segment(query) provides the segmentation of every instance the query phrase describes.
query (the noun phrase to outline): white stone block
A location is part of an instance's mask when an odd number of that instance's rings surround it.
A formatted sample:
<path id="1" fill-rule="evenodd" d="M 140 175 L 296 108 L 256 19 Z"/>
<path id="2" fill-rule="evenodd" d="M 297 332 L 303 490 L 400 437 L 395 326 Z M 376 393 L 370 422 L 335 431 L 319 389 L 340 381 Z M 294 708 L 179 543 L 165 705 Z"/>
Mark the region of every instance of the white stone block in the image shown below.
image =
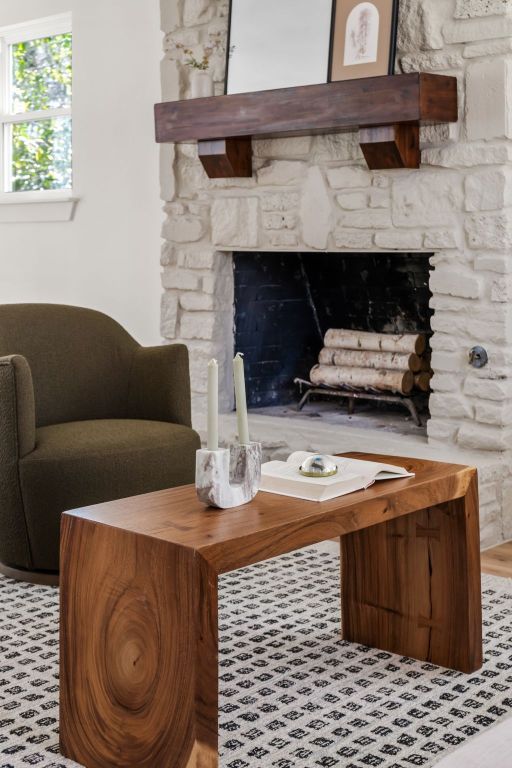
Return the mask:
<path id="1" fill-rule="evenodd" d="M 401 0 L 400 8 L 398 34 L 398 51 L 412 51 L 420 49 L 440 49 L 444 46 L 441 31 L 444 20 L 452 17 L 449 3 L 438 0 Z"/>
<path id="2" fill-rule="evenodd" d="M 281 193 L 266 194 L 262 196 L 260 201 L 262 210 L 266 212 L 288 211 L 294 209 L 299 206 L 300 198 L 299 193 L 285 192 Z"/>
<path id="3" fill-rule="evenodd" d="M 471 248 L 491 250 L 504 250 L 512 247 L 512 214 L 508 212 L 496 214 L 475 214 L 466 218 L 465 226 L 468 242 Z"/>
<path id="4" fill-rule="evenodd" d="M 508 303 L 512 301 L 512 278 L 510 275 L 493 280 L 491 287 L 491 301 L 498 303 Z"/>
<path id="5" fill-rule="evenodd" d="M 505 55 L 512 52 L 512 39 L 504 38 L 506 39 L 491 40 L 469 44 L 464 47 L 463 54 L 464 58 L 477 58 L 491 56 L 496 56 Z"/>
<path id="6" fill-rule="evenodd" d="M 434 392 L 430 395 L 429 404 L 429 408 L 432 418 L 467 419 L 474 419 L 474 408 L 462 395 L 446 393 Z"/>
<path id="7" fill-rule="evenodd" d="M 203 23 L 206 23 L 212 19 L 215 13 L 215 4 L 211 3 L 210 0 L 185 0 L 183 18 L 185 26 L 192 26 Z"/>
<path id="8" fill-rule="evenodd" d="M 497 490 L 496 485 L 493 484 L 483 485 L 479 482 L 479 497 L 480 507 L 487 507 L 487 505 L 496 505 L 497 499 Z"/>
<path id="9" fill-rule="evenodd" d="M 466 176 L 465 185 L 465 206 L 467 211 L 493 211 L 512 205 L 512 178 L 510 169 L 501 168 L 479 172 Z"/>
<path id="10" fill-rule="evenodd" d="M 425 234 L 424 243 L 424 248 L 441 249 L 453 249 L 457 248 L 456 233 L 451 230 L 431 230 Z M 450 254 L 447 258 L 451 258 Z"/>
<path id="11" fill-rule="evenodd" d="M 335 189 L 343 189 L 362 188 L 370 186 L 372 178 L 369 171 L 361 168 L 350 166 L 344 166 L 342 167 L 328 169 L 327 174 L 328 181 L 330 186 Z"/>
<path id="12" fill-rule="evenodd" d="M 212 249 L 207 249 L 205 250 L 190 250 L 180 251 L 178 255 L 178 262 L 179 266 L 189 269 L 200 270 L 211 270 L 218 266 L 220 260 L 226 259 L 226 256 Z"/>
<path id="13" fill-rule="evenodd" d="M 339 215 L 337 219 L 338 225 L 342 227 L 361 229 L 376 229 L 385 230 L 391 227 L 391 220 L 390 213 L 386 210 L 373 209 L 366 211 L 355 211 Z"/>
<path id="14" fill-rule="evenodd" d="M 268 233 L 268 240 L 271 246 L 280 249 L 288 248 L 297 246 L 298 242 L 298 237 L 295 232 L 287 230 L 283 230 L 279 231 L 272 231 Z"/>
<path id="15" fill-rule="evenodd" d="M 309 156 L 312 140 L 312 136 L 300 136 L 298 137 L 288 137 L 284 138 L 255 140 L 253 143 L 253 152 L 256 157 L 265 158 L 275 158 L 279 159 L 297 157 L 304 157 Z"/>
<path id="16" fill-rule="evenodd" d="M 200 280 L 199 276 L 188 270 L 183 270 L 176 267 L 165 268 L 162 274 L 162 286 L 167 289 L 188 290 L 194 291 L 198 289 L 200 284 Z"/>
<path id="17" fill-rule="evenodd" d="M 162 267 L 169 266 L 175 266 L 177 262 L 177 257 L 175 252 L 174 245 L 166 241 L 164 241 L 161 247 L 161 252 L 160 263 Z"/>
<path id="18" fill-rule="evenodd" d="M 427 424 L 427 431 L 429 442 L 446 444 L 455 442 L 459 430 L 460 422 L 456 421 L 451 421 L 447 419 L 442 419 L 436 418 L 434 419 L 430 419 Z"/>
<path id="19" fill-rule="evenodd" d="M 507 479 L 504 484 L 502 490 L 503 518 L 503 536 L 506 541 L 512 539 L 512 479 Z"/>
<path id="20" fill-rule="evenodd" d="M 180 330 L 180 334 L 183 339 L 198 339 L 209 340 L 213 338 L 214 334 L 216 318 L 214 312 L 201 312 L 184 312 L 181 317 Z"/>
<path id="21" fill-rule="evenodd" d="M 465 395 L 485 400 L 491 400 L 497 402 L 508 401 L 512 399 L 512 380 L 508 379 L 501 379 L 495 380 L 479 378 L 477 375 L 469 375 L 466 379 L 463 390 Z"/>
<path id="22" fill-rule="evenodd" d="M 491 18 L 479 19 L 458 20 L 446 23 L 443 28 L 443 36 L 447 44 L 469 42 L 508 37 L 512 35 L 512 19 L 508 18 L 490 17 Z"/>
<path id="23" fill-rule="evenodd" d="M 479 422 L 503 427 L 512 425 L 512 415 L 509 402 L 494 402 L 483 400 L 478 400 L 475 404 L 475 419 Z"/>
<path id="24" fill-rule="evenodd" d="M 175 185 L 175 178 L 173 170 L 173 166 L 175 155 L 175 144 L 161 144 L 159 152 L 160 167 L 159 168 L 160 190 L 160 198 L 165 201 L 170 201 L 174 199 L 176 190 Z"/>
<path id="25" fill-rule="evenodd" d="M 442 351 L 438 349 L 433 350 L 432 354 L 431 365 L 432 369 L 439 373 L 444 372 L 458 372 L 466 366 L 468 359 L 467 352 L 459 346 L 459 349 L 455 352 Z"/>
<path id="26" fill-rule="evenodd" d="M 266 212 L 262 214 L 262 225 L 265 230 L 270 230 L 293 229 L 297 222 L 297 217 L 295 213 L 287 212 Z"/>
<path id="27" fill-rule="evenodd" d="M 430 340 L 430 345 L 433 350 L 436 350 L 450 352 L 457 352 L 460 348 L 460 344 L 459 340 L 445 333 L 435 333 Z"/>
<path id="28" fill-rule="evenodd" d="M 496 451 L 506 451 L 512 449 L 512 432 L 506 429 L 482 424 L 465 422 L 459 429 L 457 437 L 457 442 L 461 447 L 471 450 Z"/>
<path id="29" fill-rule="evenodd" d="M 372 234 L 368 232 L 358 231 L 352 231 L 344 229 L 342 230 L 336 230 L 334 233 L 334 240 L 336 248 L 345 249 L 366 250 L 372 248 Z"/>
<path id="30" fill-rule="evenodd" d="M 167 339 L 174 339 L 176 335 L 176 329 L 178 313 L 178 294 L 174 291 L 165 291 L 161 298 L 161 316 L 160 331 L 162 336 Z"/>
<path id="31" fill-rule="evenodd" d="M 239 198 L 216 198 L 212 204 L 211 213 L 212 241 L 215 246 L 236 247 L 258 247 L 258 198 L 239 197 Z"/>
<path id="32" fill-rule="evenodd" d="M 512 149 L 506 144 L 496 144 L 474 143 L 468 144 L 460 143 L 454 146 L 439 148 L 430 148 L 422 151 L 422 161 L 423 165 L 438 166 L 448 168 L 465 168 L 483 165 L 499 165 L 509 163 L 512 159 Z"/>
<path id="33" fill-rule="evenodd" d="M 439 52 L 420 52 L 407 54 L 401 57 L 401 65 L 404 73 L 421 72 L 436 72 L 440 71 L 444 72 L 460 69 L 464 63 L 460 52 L 451 50 Z"/>
<path id="34" fill-rule="evenodd" d="M 453 222 L 453 215 L 462 208 L 463 192 L 460 174 L 448 171 L 440 172 L 412 172 L 396 179 L 392 187 L 392 218 L 395 226 L 406 227 L 431 227 L 444 226 Z"/>
<path id="35" fill-rule="evenodd" d="M 277 186 L 298 185 L 302 180 L 306 171 L 306 164 L 298 161 L 284 160 L 276 160 L 269 163 L 260 168 L 257 172 L 257 180 L 260 185 Z"/>
<path id="36" fill-rule="evenodd" d="M 486 61 L 472 63 L 467 67 L 466 80 L 466 126 L 467 136 L 470 141 L 482 139 L 505 138 L 510 138 L 512 134 L 511 120 L 512 108 L 510 95 L 511 83 L 511 64 L 507 59 L 498 58 Z"/>
<path id="37" fill-rule="evenodd" d="M 486 253 L 480 253 L 475 255 L 474 262 L 474 269 L 481 271 L 489 271 L 501 274 L 506 274 L 512 272 L 512 259 L 509 257 L 502 254 Z"/>
<path id="38" fill-rule="evenodd" d="M 389 173 L 376 173 L 374 172 L 372 176 L 372 186 L 378 189 L 387 189 L 391 186 L 392 174 L 388 172 Z"/>
<path id="39" fill-rule="evenodd" d="M 454 17 L 456 18 L 463 19 L 499 15 L 509 15 L 511 12 L 510 0 L 457 0 Z"/>
<path id="40" fill-rule="evenodd" d="M 402 231 L 390 229 L 385 232 L 378 232 L 375 236 L 375 242 L 376 246 L 382 249 L 403 251 L 414 250 L 418 250 L 422 248 L 423 238 L 423 233 L 414 231 Z"/>
<path id="41" fill-rule="evenodd" d="M 322 135 L 314 137 L 314 141 L 312 149 L 312 158 L 316 161 L 322 162 L 325 161 L 358 161 L 362 159 L 362 154 L 358 140 L 358 133 L 339 133 L 333 134 Z"/>
<path id="42" fill-rule="evenodd" d="M 180 305 L 183 310 L 190 311 L 212 311 L 215 307 L 215 300 L 213 295 L 204 293 L 187 291 L 180 294 Z"/>
<path id="43" fill-rule="evenodd" d="M 201 219 L 185 215 L 169 217 L 165 222 L 162 229 L 162 235 L 165 239 L 179 243 L 194 242 L 200 240 L 205 232 L 205 226 Z"/>
<path id="44" fill-rule="evenodd" d="M 300 213 L 302 225 L 302 239 L 308 247 L 321 250 L 326 248 L 332 225 L 331 202 L 322 173 L 318 167 L 313 167 L 309 169 L 303 190 Z"/>
<path id="45" fill-rule="evenodd" d="M 482 294 L 482 279 L 475 275 L 462 272 L 460 268 L 437 267 L 431 274 L 430 281 L 430 288 L 433 293 L 438 293 L 470 299 L 476 299 Z"/>
<path id="46" fill-rule="evenodd" d="M 450 372 L 439 372 L 435 371 L 434 375 L 431 381 L 431 385 L 434 392 L 447 392 L 452 393 L 461 391 L 461 374 Z"/>
<path id="47" fill-rule="evenodd" d="M 373 188 L 370 192 L 369 200 L 369 204 L 371 208 L 381 208 L 385 209 L 390 207 L 390 198 L 389 191 L 386 189 Z"/>
<path id="48" fill-rule="evenodd" d="M 369 203 L 368 194 L 365 192 L 355 191 L 357 192 L 350 192 L 337 195 L 336 200 L 340 207 L 345 210 L 359 210 L 366 209 Z M 374 206 L 377 207 L 386 207 L 384 206 Z"/>
<path id="49" fill-rule="evenodd" d="M 164 33 L 168 33 L 174 31 L 180 23 L 180 8 L 178 3 L 173 0 L 160 0 L 160 13 L 161 29 Z"/>
<path id="50" fill-rule="evenodd" d="M 175 61 L 165 56 L 160 63 L 162 98 L 163 101 L 172 100 L 177 100 L 183 95 L 182 91 L 179 64 Z M 162 147 L 166 145 L 161 145 Z"/>

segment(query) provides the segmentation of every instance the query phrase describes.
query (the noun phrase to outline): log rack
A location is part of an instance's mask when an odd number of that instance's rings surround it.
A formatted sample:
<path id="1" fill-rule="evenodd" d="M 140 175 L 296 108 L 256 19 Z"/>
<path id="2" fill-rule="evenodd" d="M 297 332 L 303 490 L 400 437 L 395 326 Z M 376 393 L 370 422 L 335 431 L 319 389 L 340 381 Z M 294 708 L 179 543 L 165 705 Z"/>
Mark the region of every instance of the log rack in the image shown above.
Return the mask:
<path id="1" fill-rule="evenodd" d="M 399 394 L 370 393 L 366 391 L 356 390 L 340 389 L 324 386 L 318 386 L 307 380 L 297 378 L 293 381 L 299 387 L 299 391 L 301 398 L 297 408 L 298 412 L 302 410 L 311 397 L 316 396 L 347 399 L 348 403 L 348 415 L 354 414 L 356 400 L 365 400 L 377 402 L 384 402 L 402 406 L 408 410 L 416 426 L 421 427 L 423 423 L 419 415 L 415 400 L 419 393 L 407 396 Z M 307 390 L 303 393 L 304 387 Z"/>
<path id="2" fill-rule="evenodd" d="M 162 103 L 155 105 L 156 140 L 160 143 L 197 142 L 199 158 L 210 178 L 252 177 L 252 158 L 251 139 L 323 134 L 358 130 L 361 149 L 370 169 L 419 168 L 420 162 L 419 129 L 424 124 L 456 122 L 458 117 L 457 80 L 453 77 L 423 73 L 402 74 L 250 93 L 219 96 Z"/>

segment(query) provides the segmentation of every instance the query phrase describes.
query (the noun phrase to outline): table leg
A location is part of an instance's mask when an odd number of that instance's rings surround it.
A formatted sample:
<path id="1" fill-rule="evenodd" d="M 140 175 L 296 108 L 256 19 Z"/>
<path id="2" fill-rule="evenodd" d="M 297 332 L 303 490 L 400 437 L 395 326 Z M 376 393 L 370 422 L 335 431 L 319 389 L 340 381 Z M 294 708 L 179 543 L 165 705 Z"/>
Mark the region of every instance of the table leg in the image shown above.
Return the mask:
<path id="1" fill-rule="evenodd" d="M 342 574 L 342 611 L 343 635 L 345 639 L 468 673 L 479 669 L 482 663 L 482 628 L 477 480 L 475 476 L 465 497 L 400 517 L 342 537 L 341 542 Z"/>
<path id="2" fill-rule="evenodd" d="M 190 550 L 159 540 L 64 515 L 61 542 L 61 750 L 64 755 L 90 768 L 218 768 L 217 724 L 218 692 L 217 667 L 217 578 L 204 561 Z"/>

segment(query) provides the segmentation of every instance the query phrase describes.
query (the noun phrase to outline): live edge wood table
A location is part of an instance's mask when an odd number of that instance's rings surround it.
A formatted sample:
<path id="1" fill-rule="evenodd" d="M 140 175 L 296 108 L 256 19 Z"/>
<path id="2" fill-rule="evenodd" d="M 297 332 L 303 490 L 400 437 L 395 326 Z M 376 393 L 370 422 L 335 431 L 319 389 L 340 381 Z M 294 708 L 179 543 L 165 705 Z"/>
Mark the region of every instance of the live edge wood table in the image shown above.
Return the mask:
<path id="1" fill-rule="evenodd" d="M 414 478 L 381 482 L 366 490 L 319 504 L 260 492 L 250 505 L 226 511 L 208 509 L 198 502 L 192 485 L 69 512 L 63 516 L 61 547 L 61 748 L 64 755 L 90 768 L 218 768 L 218 652 L 217 585 L 218 575 L 325 540 L 341 537 L 343 634 L 345 639 L 470 673 L 482 664 L 481 609 L 477 477 L 475 468 L 412 459 L 350 455 L 396 463 L 416 473 Z"/>

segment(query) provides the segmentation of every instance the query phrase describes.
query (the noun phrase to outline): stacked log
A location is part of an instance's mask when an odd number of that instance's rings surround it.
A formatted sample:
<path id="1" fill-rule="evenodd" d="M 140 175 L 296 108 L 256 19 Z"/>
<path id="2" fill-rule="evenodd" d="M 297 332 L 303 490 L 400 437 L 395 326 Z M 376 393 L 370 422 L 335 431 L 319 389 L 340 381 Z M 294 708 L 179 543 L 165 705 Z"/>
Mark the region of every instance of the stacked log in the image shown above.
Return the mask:
<path id="1" fill-rule="evenodd" d="M 363 332 L 340 329 L 329 329 L 324 340 L 325 347 L 320 351 L 318 362 L 311 371 L 310 376 L 312 384 L 334 388 L 397 393 L 410 396 L 414 388 L 425 392 L 429 392 L 432 373 L 430 367 L 430 358 L 426 351 L 426 338 L 420 334 L 395 335 Z"/>

